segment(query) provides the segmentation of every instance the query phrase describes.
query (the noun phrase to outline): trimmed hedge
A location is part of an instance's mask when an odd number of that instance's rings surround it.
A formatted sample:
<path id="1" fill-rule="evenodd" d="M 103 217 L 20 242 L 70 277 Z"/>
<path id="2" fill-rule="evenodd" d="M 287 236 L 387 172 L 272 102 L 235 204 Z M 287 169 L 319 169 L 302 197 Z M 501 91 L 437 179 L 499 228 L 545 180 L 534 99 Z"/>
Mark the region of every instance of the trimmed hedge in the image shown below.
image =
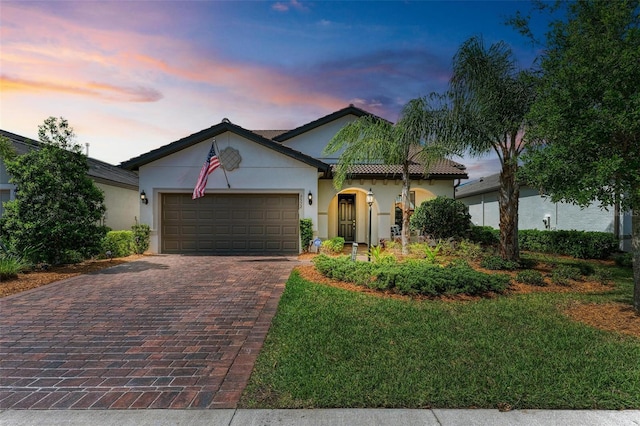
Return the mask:
<path id="1" fill-rule="evenodd" d="M 121 230 L 122 231 L 112 231 L 108 232 L 104 239 L 102 244 L 103 254 L 110 252 L 110 257 L 125 257 L 130 255 L 134 252 L 136 248 L 134 236 L 134 232 Z"/>
<path id="2" fill-rule="evenodd" d="M 473 225 L 469 230 L 468 235 L 468 239 L 473 242 L 480 244 L 484 246 L 497 246 L 499 243 L 500 233 L 499 229 L 495 229 L 489 226 L 477 226 Z"/>
<path id="3" fill-rule="evenodd" d="M 518 234 L 519 248 L 523 250 L 545 253 L 567 255 L 578 258 L 591 259 L 607 259 L 618 250 L 618 241 L 612 233 L 600 232 L 568 230 L 549 231 L 535 230 L 519 230 Z M 469 230 L 468 239 L 484 246 L 496 246 L 499 242 L 500 230 L 487 226 L 474 226 Z"/>
<path id="4" fill-rule="evenodd" d="M 300 220 L 300 224 L 299 224 L 301 240 L 301 243 L 303 251 L 308 251 L 310 243 L 313 238 L 313 226 L 312 219 L 305 218 Z"/>
<path id="5" fill-rule="evenodd" d="M 551 231 L 529 230 L 519 230 L 519 243 L 520 249 L 545 253 L 552 253 L 573 256 L 571 257 L 590 259 L 605 259 L 609 257 L 618 250 L 618 242 L 613 234 L 604 232 L 570 231 L 565 230 Z"/>
<path id="6" fill-rule="evenodd" d="M 134 252 L 137 254 L 142 254 L 149 248 L 150 240 L 150 226 L 146 224 L 137 224 L 132 226 L 133 239 L 134 245 Z"/>

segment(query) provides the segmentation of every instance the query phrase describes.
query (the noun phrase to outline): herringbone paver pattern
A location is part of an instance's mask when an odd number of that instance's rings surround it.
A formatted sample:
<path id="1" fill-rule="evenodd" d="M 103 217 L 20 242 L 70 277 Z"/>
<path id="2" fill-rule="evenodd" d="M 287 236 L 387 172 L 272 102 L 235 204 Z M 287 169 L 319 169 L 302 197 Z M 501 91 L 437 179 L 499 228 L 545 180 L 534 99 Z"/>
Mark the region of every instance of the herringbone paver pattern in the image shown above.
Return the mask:
<path id="1" fill-rule="evenodd" d="M 51 409 L 234 408 L 248 380 L 255 360 L 265 338 L 285 283 L 296 261 L 288 258 L 151 256 L 93 274 L 77 277 L 0 300 L 0 409 Z"/>

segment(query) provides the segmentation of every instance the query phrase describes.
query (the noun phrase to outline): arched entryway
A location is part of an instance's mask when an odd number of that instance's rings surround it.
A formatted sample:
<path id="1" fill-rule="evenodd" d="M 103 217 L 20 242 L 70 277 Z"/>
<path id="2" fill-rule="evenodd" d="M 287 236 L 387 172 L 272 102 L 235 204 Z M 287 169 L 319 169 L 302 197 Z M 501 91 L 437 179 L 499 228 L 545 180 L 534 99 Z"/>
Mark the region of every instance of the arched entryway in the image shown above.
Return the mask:
<path id="1" fill-rule="evenodd" d="M 351 243 L 356 242 L 369 244 L 369 238 L 368 234 L 369 226 L 369 207 L 366 201 L 366 197 L 368 190 L 362 188 L 350 187 L 342 190 L 334 196 L 330 202 L 328 209 L 328 238 L 343 237 L 347 243 Z M 377 219 L 379 211 L 377 201 L 374 199 L 372 206 L 371 232 L 372 234 L 371 240 L 375 245 L 378 238 L 378 232 Z"/>

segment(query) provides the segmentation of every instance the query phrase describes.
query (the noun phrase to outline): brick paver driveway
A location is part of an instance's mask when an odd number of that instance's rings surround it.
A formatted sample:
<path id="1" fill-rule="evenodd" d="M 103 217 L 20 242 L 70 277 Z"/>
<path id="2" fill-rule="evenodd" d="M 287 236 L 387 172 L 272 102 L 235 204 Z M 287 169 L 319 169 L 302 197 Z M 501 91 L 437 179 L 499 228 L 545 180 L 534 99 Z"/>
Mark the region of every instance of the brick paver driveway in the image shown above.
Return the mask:
<path id="1" fill-rule="evenodd" d="M 0 409 L 30 409 L 181 408 L 234 408 L 247 382 L 259 350 L 262 345 L 288 276 L 297 262 L 289 258 L 153 256 L 88 275 L 73 278 L 0 300 Z"/>

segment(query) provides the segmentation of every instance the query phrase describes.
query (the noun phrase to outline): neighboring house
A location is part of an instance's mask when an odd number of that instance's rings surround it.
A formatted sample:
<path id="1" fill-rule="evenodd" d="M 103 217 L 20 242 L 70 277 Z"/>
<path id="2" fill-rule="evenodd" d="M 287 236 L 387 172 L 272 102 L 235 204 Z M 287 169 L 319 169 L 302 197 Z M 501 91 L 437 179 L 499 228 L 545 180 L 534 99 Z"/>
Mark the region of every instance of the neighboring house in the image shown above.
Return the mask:
<path id="1" fill-rule="evenodd" d="M 390 238 L 401 189 L 399 167 L 376 164 L 358 166 L 340 191 L 333 188 L 332 169 L 338 158 L 323 157 L 322 151 L 334 135 L 346 124 L 369 113 L 354 106 L 350 106 L 290 131 L 249 131 L 226 120 L 216 125 L 122 163 L 121 167 L 138 172 L 141 191 L 145 191 L 150 203 L 140 205 L 140 220 L 152 227 L 150 251 L 160 253 L 256 254 L 296 254 L 300 252 L 299 218 L 312 218 L 314 234 L 322 240 L 338 236 L 344 237 L 347 242 L 368 243 L 369 207 L 366 202 L 366 195 L 370 188 L 374 194 L 371 228 L 373 242 Z M 432 167 L 426 176 L 420 165 L 412 166 L 411 177 L 412 202 L 417 204 L 440 195 L 453 197 L 455 182 L 467 178 L 465 167 L 452 161 L 444 160 Z M 223 166 L 209 176 L 205 197 L 192 201 L 192 192 L 202 166 L 214 139 Z"/>
<path id="2" fill-rule="evenodd" d="M 518 229 L 577 230 L 607 232 L 613 233 L 621 239 L 621 249 L 630 251 L 631 241 L 631 212 L 618 212 L 612 207 L 608 210 L 599 208 L 596 204 L 583 208 L 573 204 L 561 202 L 553 203 L 549 198 L 542 195 L 537 190 L 525 185 L 520 188 L 518 223 Z M 468 206 L 472 221 L 475 225 L 499 228 L 498 192 L 500 185 L 498 173 L 460 186 L 456 190 L 455 197 Z"/>
<path id="3" fill-rule="evenodd" d="M 88 175 L 104 193 L 104 202 L 107 209 L 102 223 L 114 230 L 130 230 L 131 226 L 135 224 L 139 210 L 140 199 L 138 191 L 138 178 L 135 173 L 95 159 L 88 158 L 89 169 Z M 24 154 L 31 150 L 40 148 L 41 143 L 0 129 L 0 135 L 9 139 L 18 155 Z M 4 163 L 0 160 L 0 218 L 5 210 L 1 203 L 13 199 L 15 186 L 9 183 L 9 178 Z"/>

